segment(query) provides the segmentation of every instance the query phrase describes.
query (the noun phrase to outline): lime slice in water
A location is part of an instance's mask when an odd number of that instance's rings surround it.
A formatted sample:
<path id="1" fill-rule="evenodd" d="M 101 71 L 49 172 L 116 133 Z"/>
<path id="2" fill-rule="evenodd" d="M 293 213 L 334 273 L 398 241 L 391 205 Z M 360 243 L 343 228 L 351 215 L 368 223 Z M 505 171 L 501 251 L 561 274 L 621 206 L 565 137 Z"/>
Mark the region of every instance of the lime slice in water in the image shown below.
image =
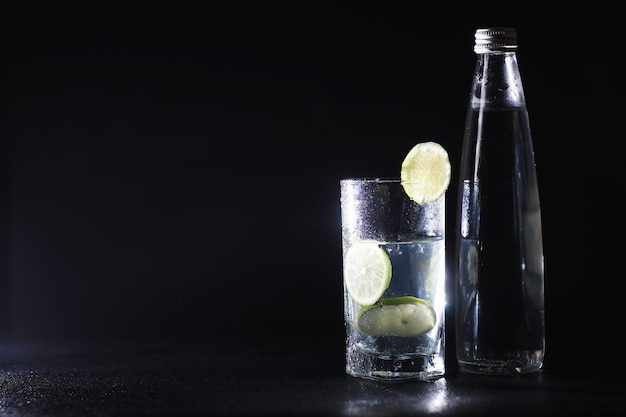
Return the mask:
<path id="1" fill-rule="evenodd" d="M 407 154 L 401 166 L 401 178 L 404 189 L 408 196 L 417 203 L 421 204 L 437 200 L 447 189 L 449 185 L 451 177 L 451 166 L 447 152 L 440 144 L 431 141 L 416 144 Z"/>
<path id="2" fill-rule="evenodd" d="M 357 314 L 357 328 L 364 334 L 377 337 L 386 336 L 415 337 L 426 333 L 434 327 L 436 322 L 436 314 L 431 304 L 426 300 L 410 296 L 402 296 L 404 297 L 390 298 L 383 299 L 375 305 L 363 307 Z"/>
<path id="3" fill-rule="evenodd" d="M 359 304 L 363 306 L 372 305 L 381 297 L 388 287 L 391 279 L 392 270 L 390 260 L 385 251 L 381 248 L 377 242 L 355 242 L 347 251 L 344 261 L 344 279 L 347 290 L 351 298 Z"/>

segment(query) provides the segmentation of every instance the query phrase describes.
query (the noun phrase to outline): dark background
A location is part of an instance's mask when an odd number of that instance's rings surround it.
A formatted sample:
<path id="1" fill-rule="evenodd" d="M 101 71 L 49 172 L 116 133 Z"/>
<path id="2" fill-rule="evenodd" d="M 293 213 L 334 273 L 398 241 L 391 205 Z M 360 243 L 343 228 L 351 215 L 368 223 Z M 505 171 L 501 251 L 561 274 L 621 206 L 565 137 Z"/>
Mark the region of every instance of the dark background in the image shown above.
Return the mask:
<path id="1" fill-rule="evenodd" d="M 547 339 L 546 366 L 592 360 L 596 363 L 623 362 L 617 340 L 623 331 L 623 275 L 617 249 L 623 221 L 617 221 L 620 157 L 617 132 L 617 99 L 623 97 L 622 74 L 618 74 L 617 3 L 594 2 L 588 5 L 512 2 L 461 4 L 446 2 L 420 7 L 305 3 L 222 6 L 175 2 L 21 2 L 2 5 L 2 65 L 1 200 L 2 272 L 0 276 L 0 334 L 2 344 L 61 343 L 234 343 L 250 349 L 344 349 L 338 179 L 351 176 L 396 176 L 405 153 L 418 141 L 436 140 L 448 149 L 453 166 L 453 182 L 448 193 L 449 222 L 448 265 L 452 265 L 456 177 L 470 84 L 474 66 L 473 33 L 478 26 L 513 26 L 518 30 L 519 58 L 532 126 L 543 213 Z M 453 352 L 452 334 L 447 347 Z"/>

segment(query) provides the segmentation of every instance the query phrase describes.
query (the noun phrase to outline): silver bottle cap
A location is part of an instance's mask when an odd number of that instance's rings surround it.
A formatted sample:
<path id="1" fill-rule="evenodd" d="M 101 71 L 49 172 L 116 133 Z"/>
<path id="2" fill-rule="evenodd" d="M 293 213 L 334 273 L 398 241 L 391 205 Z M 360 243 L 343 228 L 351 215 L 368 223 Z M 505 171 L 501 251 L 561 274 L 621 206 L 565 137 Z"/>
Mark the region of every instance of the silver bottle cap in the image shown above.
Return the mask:
<path id="1" fill-rule="evenodd" d="M 496 51 L 506 52 L 507 51 L 515 51 L 517 48 L 517 36 L 515 28 L 503 27 L 494 27 L 492 28 L 485 28 L 477 29 L 475 33 L 475 41 L 474 52 L 478 54 Z"/>

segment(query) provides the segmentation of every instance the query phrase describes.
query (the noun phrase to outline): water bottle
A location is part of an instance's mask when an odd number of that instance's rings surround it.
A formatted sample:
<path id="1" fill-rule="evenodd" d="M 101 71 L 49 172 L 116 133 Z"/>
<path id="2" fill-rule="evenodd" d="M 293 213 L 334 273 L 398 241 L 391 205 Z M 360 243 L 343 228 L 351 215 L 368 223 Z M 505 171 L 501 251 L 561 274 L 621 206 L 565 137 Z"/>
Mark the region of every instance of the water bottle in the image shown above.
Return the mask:
<path id="1" fill-rule="evenodd" d="M 543 364 L 545 348 L 544 268 L 540 204 L 534 152 L 528 114 L 517 57 L 517 34 L 514 28 L 496 28 L 476 29 L 474 50 L 477 57 L 467 113 L 459 175 L 456 252 L 456 294 L 455 317 L 456 356 L 461 372 L 498 374 L 527 373 L 539 370 Z"/>

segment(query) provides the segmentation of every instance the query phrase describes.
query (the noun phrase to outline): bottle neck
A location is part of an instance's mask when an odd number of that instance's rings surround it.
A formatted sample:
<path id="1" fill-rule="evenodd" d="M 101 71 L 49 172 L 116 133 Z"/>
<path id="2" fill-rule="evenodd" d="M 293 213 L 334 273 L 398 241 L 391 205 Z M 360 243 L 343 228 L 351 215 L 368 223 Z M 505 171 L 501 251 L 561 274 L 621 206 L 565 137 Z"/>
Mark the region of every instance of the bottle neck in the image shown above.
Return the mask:
<path id="1" fill-rule="evenodd" d="M 523 108 L 526 104 L 516 53 L 514 52 L 493 51 L 491 52 L 477 54 L 477 57 L 472 86 L 471 97 L 470 102 L 472 109 L 489 109 L 494 110 L 512 108 Z"/>

